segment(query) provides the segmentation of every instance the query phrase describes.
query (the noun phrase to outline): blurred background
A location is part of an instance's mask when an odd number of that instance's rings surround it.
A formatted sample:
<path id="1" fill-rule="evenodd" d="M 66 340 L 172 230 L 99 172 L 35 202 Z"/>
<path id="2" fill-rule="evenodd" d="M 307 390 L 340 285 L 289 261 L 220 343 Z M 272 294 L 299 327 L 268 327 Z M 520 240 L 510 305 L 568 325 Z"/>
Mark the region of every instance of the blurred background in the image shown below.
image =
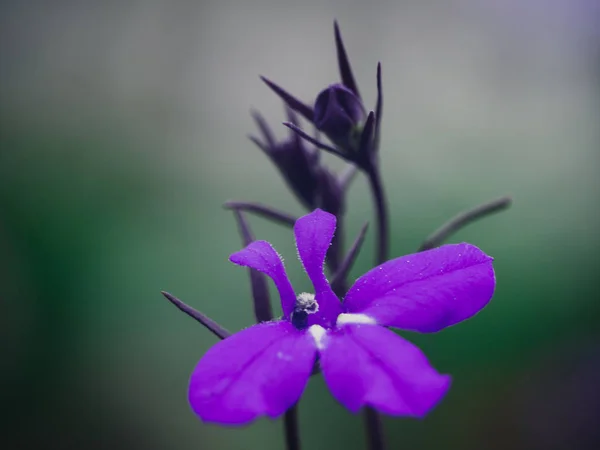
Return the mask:
<path id="1" fill-rule="evenodd" d="M 258 108 L 283 138 L 283 105 L 257 77 L 262 73 L 309 103 L 324 86 L 338 80 L 332 22 L 338 19 L 363 97 L 374 107 L 376 63 L 382 61 L 385 99 L 381 156 L 392 221 L 393 256 L 414 252 L 428 234 L 457 212 L 506 193 L 516 200 L 512 209 L 474 224 L 452 237 L 453 242 L 468 240 L 496 258 L 498 286 L 493 302 L 474 319 L 434 335 L 403 334 L 424 350 L 436 368 L 455 377 L 451 393 L 425 421 L 385 418 L 390 449 L 588 449 L 600 444 L 600 343 L 598 290 L 600 103 L 600 4 L 595 0 L 474 0 L 432 1 L 252 0 L 96 2 L 84 1 L 0 2 L 0 373 L 2 412 L 0 446 L 5 449 L 282 449 L 282 422 L 261 420 L 241 430 L 204 425 L 191 413 L 186 400 L 188 376 L 200 357 L 217 339 L 159 295 L 166 289 L 235 332 L 254 322 L 246 272 L 227 262 L 228 255 L 242 247 L 232 215 L 220 205 L 230 199 L 261 201 L 298 216 L 303 212 L 270 163 L 245 136 L 256 131 L 248 110 Z M 332 399 L 320 377 L 312 378 L 300 403 L 300 424 L 305 449 L 364 449 L 362 418 L 348 413 Z M 310 289 L 296 259 L 291 231 L 251 217 L 256 237 L 270 240 L 283 255 L 297 291 Z M 349 192 L 348 239 L 373 215 L 366 182 L 359 176 Z M 371 233 L 353 272 L 354 278 L 370 268 L 374 256 Z M 324 156 L 336 170 L 344 167 L 338 160 Z"/>

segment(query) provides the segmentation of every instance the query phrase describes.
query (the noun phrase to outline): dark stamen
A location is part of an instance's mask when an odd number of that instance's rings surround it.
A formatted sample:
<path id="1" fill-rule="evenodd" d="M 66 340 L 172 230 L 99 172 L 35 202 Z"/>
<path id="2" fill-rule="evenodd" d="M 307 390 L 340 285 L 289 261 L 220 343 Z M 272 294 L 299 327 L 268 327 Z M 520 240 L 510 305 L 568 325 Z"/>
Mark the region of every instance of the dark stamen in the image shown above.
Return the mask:
<path id="1" fill-rule="evenodd" d="M 291 315 L 291 321 L 294 326 L 299 330 L 303 330 L 307 328 L 308 320 L 308 312 L 305 310 L 294 310 Z"/>

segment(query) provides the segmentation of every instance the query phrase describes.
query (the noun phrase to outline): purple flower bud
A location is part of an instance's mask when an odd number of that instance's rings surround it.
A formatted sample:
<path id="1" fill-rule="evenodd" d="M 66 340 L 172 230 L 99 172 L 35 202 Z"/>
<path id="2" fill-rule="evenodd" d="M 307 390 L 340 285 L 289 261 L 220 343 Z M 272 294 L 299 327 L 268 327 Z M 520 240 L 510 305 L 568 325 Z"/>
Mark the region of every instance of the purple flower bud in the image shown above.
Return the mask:
<path id="1" fill-rule="evenodd" d="M 356 151 L 358 142 L 360 138 L 361 129 L 367 116 L 363 105 L 360 99 L 348 88 L 341 84 L 334 84 L 322 91 L 317 97 L 314 107 L 314 125 L 321 131 L 335 144 L 345 150 L 350 151 Z"/>
<path id="2" fill-rule="evenodd" d="M 316 207 L 315 199 L 317 195 L 316 158 L 316 154 L 311 154 L 302 141 L 293 136 L 288 140 L 283 141 L 271 149 L 271 158 L 292 190 L 305 205 L 308 209 Z"/>
<path id="3" fill-rule="evenodd" d="M 307 146 L 305 141 L 295 133 L 291 132 L 288 138 L 280 141 L 276 140 L 267 124 L 259 113 L 254 111 L 253 115 L 256 122 L 263 135 L 261 140 L 255 137 L 251 137 L 252 141 L 269 157 L 279 170 L 282 176 L 292 191 L 307 209 L 322 208 L 336 215 L 341 210 L 343 194 L 335 176 L 319 163 L 319 155 L 316 150 Z M 288 108 L 288 121 L 295 124 L 298 120 L 292 110 Z"/>

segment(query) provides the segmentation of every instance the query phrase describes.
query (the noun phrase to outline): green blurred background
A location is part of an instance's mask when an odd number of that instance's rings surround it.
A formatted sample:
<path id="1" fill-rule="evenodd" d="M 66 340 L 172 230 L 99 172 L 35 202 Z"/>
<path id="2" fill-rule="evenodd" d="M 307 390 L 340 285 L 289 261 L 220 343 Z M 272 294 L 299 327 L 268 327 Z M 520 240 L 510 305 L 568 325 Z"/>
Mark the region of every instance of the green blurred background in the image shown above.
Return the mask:
<path id="1" fill-rule="evenodd" d="M 163 299 L 159 290 L 170 291 L 233 331 L 253 323 L 247 273 L 226 261 L 242 245 L 231 214 L 220 207 L 226 199 L 258 200 L 295 214 L 303 213 L 273 168 L 245 136 L 255 130 L 248 109 L 259 108 L 283 137 L 281 103 L 257 78 L 262 73 L 309 102 L 326 85 L 337 80 L 332 21 L 338 19 L 366 104 L 375 104 L 375 65 L 382 60 L 385 97 L 382 150 L 383 170 L 391 211 L 394 256 L 413 252 L 424 237 L 457 212 L 502 194 L 514 195 L 514 208 L 464 229 L 452 241 L 468 240 L 496 257 L 498 288 L 492 303 L 474 319 L 434 335 L 404 334 L 422 348 L 439 371 L 454 374 L 453 390 L 426 420 L 384 419 L 390 449 L 588 449 L 600 444 L 600 345 L 598 293 L 598 184 L 600 47 L 599 6 L 595 0 L 511 1 L 474 0 L 426 1 L 258 0 L 117 2 L 113 1 L 0 2 L 0 296 L 2 448 L 121 449 L 283 449 L 282 423 L 263 420 L 241 430 L 204 425 L 188 409 L 186 394 L 189 373 L 216 338 Z M 349 414 L 332 399 L 320 377 L 313 378 L 300 403 L 300 424 L 306 449 L 363 449 L 362 417 Z M 296 289 L 310 289 L 297 261 L 290 231 L 255 218 L 250 222 L 257 237 L 270 240 L 285 258 Z M 348 232 L 352 236 L 373 213 L 365 179 L 358 178 L 349 193 Z M 356 277 L 371 267 L 373 245 L 371 233 L 352 275 Z M 336 170 L 343 165 L 326 156 Z"/>

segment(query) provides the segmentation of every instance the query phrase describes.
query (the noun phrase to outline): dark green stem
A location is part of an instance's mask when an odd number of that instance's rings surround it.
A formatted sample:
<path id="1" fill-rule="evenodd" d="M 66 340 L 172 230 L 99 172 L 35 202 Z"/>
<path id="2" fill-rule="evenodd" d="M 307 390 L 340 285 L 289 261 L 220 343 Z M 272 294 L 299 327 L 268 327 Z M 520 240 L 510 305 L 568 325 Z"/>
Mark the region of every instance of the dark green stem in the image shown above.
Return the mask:
<path id="1" fill-rule="evenodd" d="M 287 450 L 300 450 L 301 447 L 298 423 L 297 410 L 297 403 L 285 412 L 284 419 L 284 425 L 286 440 L 286 446 Z"/>
<path id="2" fill-rule="evenodd" d="M 377 228 L 376 241 L 376 265 L 379 265 L 388 260 L 389 244 L 389 236 L 388 215 L 385 195 L 381 181 L 379 170 L 376 166 L 372 165 L 367 171 L 367 175 L 375 204 L 376 210 Z"/>
<path id="3" fill-rule="evenodd" d="M 387 206 L 378 166 L 374 162 L 368 165 L 367 175 L 371 189 L 376 208 L 377 229 L 376 240 L 376 265 L 379 265 L 387 261 L 389 249 L 389 230 Z M 368 445 L 370 450 L 384 450 L 385 448 L 382 426 L 379 414 L 373 408 L 366 408 L 364 411 L 364 417 L 367 433 Z"/>
<path id="4" fill-rule="evenodd" d="M 378 413 L 374 409 L 370 408 L 366 408 L 363 414 L 367 431 L 368 446 L 369 450 L 384 450 L 385 448 L 381 419 Z"/>
<path id="5" fill-rule="evenodd" d="M 512 202 L 511 196 L 504 196 L 485 203 L 463 212 L 454 217 L 431 234 L 423 243 L 420 247 L 418 251 L 425 251 L 436 247 L 440 245 L 451 235 L 467 225 L 481 218 L 508 208 Z"/>

